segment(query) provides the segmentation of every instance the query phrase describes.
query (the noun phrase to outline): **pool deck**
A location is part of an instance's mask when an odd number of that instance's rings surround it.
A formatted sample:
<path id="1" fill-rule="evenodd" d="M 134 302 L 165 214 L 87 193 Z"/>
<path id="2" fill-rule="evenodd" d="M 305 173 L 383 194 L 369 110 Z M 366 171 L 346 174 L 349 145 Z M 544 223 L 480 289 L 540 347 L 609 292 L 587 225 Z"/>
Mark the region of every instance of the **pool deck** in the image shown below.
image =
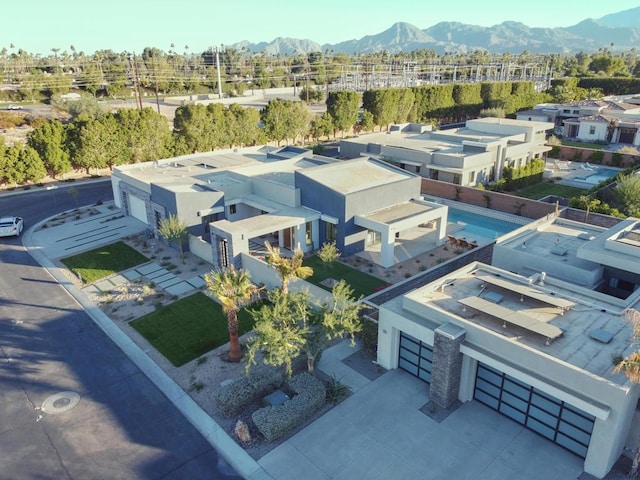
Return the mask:
<path id="1" fill-rule="evenodd" d="M 586 189 L 590 189 L 598 183 L 589 183 L 582 180 L 581 179 L 597 173 L 601 168 L 618 172 L 624 169 L 609 166 L 590 164 L 587 162 L 582 162 L 564 161 L 552 159 L 547 159 L 546 166 L 546 170 L 553 170 L 553 178 L 561 178 L 557 182 L 557 184 Z M 558 169 L 558 166 L 563 167 Z"/>
<path id="2" fill-rule="evenodd" d="M 440 258 L 447 260 L 452 257 L 451 252 L 457 255 L 466 249 L 450 245 L 446 238 L 442 245 L 437 244 L 436 229 L 429 227 L 421 226 L 402 231 L 396 239 L 394 250 L 394 266 L 384 270 L 383 276 L 388 278 L 388 272 L 397 268 L 405 268 L 404 273 L 408 273 L 407 264 L 412 259 L 423 266 L 432 266 L 433 261 L 438 262 Z M 479 213 L 471 210 L 465 210 L 475 216 L 469 221 L 470 232 L 465 230 L 467 223 L 463 222 L 448 221 L 446 230 L 446 234 L 458 238 L 462 238 L 479 246 L 483 246 L 494 241 L 499 236 L 498 232 L 489 236 L 476 232 L 472 225 L 471 220 L 477 220 Z M 379 266 L 381 244 L 377 243 L 367 246 L 364 250 L 355 256 Z M 523 217 L 501 213 L 504 218 L 496 219 L 516 224 L 515 228 L 521 227 L 518 223 L 522 223 Z M 487 215 L 483 215 L 485 221 L 479 222 L 479 226 L 486 226 Z"/>

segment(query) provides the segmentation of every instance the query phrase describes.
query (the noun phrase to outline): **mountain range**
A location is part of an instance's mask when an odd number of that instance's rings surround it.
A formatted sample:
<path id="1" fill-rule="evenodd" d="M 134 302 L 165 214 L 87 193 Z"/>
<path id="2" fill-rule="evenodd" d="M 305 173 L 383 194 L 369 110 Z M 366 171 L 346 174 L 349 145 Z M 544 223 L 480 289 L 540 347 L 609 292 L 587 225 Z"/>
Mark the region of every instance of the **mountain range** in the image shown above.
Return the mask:
<path id="1" fill-rule="evenodd" d="M 508 21 L 489 27 L 453 22 L 441 22 L 426 29 L 421 29 L 409 23 L 399 22 L 380 33 L 338 43 L 321 45 L 311 40 L 278 37 L 270 42 L 251 43 L 244 41 L 231 46 L 237 49 L 244 48 L 253 52 L 264 52 L 269 55 L 291 55 L 329 50 L 335 53 L 373 53 L 385 50 L 390 53 L 407 52 L 419 49 L 431 49 L 441 55 L 447 53 L 469 53 L 478 50 L 499 54 L 504 53 L 518 54 L 526 50 L 532 53 L 564 53 L 596 51 L 602 49 L 627 50 L 640 44 L 640 7 L 606 15 L 598 19 L 586 19 L 572 26 L 552 28 L 533 28 L 519 22 Z"/>

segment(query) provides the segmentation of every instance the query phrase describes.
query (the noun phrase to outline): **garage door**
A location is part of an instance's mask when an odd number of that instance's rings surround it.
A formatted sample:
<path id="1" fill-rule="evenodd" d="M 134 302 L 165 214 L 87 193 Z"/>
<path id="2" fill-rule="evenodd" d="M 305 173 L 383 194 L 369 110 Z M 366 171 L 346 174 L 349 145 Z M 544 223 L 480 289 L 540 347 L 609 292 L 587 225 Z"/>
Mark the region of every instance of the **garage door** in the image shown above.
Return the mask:
<path id="1" fill-rule="evenodd" d="M 595 418 L 587 413 L 491 367 L 479 362 L 477 373 L 474 392 L 475 399 L 499 412 L 572 452 L 584 458 L 586 456 Z"/>
<path id="2" fill-rule="evenodd" d="M 130 194 L 128 195 L 129 209 L 130 215 L 146 224 L 148 223 L 145 202 L 141 199 Z"/>
<path id="3" fill-rule="evenodd" d="M 399 360 L 398 367 L 416 376 L 425 382 L 430 383 L 433 357 L 433 352 L 430 346 L 411 336 L 401 332 L 399 354 Z"/>

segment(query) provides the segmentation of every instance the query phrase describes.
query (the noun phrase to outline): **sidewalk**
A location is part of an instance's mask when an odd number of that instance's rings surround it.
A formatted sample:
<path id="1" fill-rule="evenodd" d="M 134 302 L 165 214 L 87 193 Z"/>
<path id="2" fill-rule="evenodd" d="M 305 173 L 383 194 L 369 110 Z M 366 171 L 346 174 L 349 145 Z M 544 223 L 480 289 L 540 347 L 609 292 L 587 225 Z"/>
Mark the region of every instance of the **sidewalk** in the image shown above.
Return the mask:
<path id="1" fill-rule="evenodd" d="M 120 238 L 142 232 L 147 225 L 131 217 L 123 216 L 118 209 L 113 209 L 109 203 L 93 207 L 99 212 L 91 216 L 48 228 L 41 228 L 48 220 L 32 227 L 23 233 L 23 244 L 33 257 L 66 290 L 106 334 L 171 401 L 175 406 L 240 475 L 249 480 L 274 480 L 271 476 L 252 458 L 161 368 L 135 343 L 99 308 L 89 300 L 85 292 L 69 280 L 63 269 L 56 266 L 53 260 L 111 243 Z M 370 381 L 344 364 L 341 359 L 355 352 L 348 341 L 344 341 L 324 352 L 318 368 L 328 375 L 334 375 L 351 388 L 352 392 L 358 391 Z M 282 457 L 283 466 L 290 465 L 290 461 Z M 274 453 L 271 458 L 280 458 L 278 453 Z"/>
<path id="2" fill-rule="evenodd" d="M 62 269 L 56 266 L 52 260 L 82 250 L 86 250 L 112 242 L 120 237 L 139 232 L 144 229 L 144 224 L 130 217 L 112 218 L 113 212 L 103 213 L 87 221 L 72 222 L 56 227 L 38 230 L 44 221 L 23 233 L 23 244 L 32 256 L 70 294 L 89 316 L 105 333 L 165 395 L 185 417 L 240 475 L 249 480 L 272 480 L 270 476 L 212 419 L 191 398 L 184 390 L 180 387 L 145 353 L 94 304 L 90 302 L 84 292 L 69 280 Z M 87 236 L 91 228 L 79 230 L 81 226 L 99 228 L 98 233 L 92 237 Z M 110 222 L 107 228 L 100 222 Z"/>

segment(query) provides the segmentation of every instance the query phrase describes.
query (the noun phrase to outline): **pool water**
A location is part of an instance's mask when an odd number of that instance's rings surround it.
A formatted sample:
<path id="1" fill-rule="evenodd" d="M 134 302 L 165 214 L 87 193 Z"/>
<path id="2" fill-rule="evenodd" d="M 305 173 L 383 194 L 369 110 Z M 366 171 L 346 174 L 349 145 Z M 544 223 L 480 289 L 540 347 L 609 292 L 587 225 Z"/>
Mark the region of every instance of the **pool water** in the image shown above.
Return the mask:
<path id="1" fill-rule="evenodd" d="M 578 181 L 585 182 L 591 185 L 596 185 L 603 181 L 611 178 L 617 174 L 619 170 L 607 168 L 599 168 L 591 174 L 585 177 L 578 177 L 574 179 Z"/>
<path id="2" fill-rule="evenodd" d="M 455 237 L 465 237 L 470 240 L 475 240 L 481 243 L 489 242 L 522 226 L 518 224 L 495 218 L 466 211 L 453 208 L 450 207 L 448 211 L 448 223 L 462 223 L 466 224 L 464 228 L 453 233 Z"/>

